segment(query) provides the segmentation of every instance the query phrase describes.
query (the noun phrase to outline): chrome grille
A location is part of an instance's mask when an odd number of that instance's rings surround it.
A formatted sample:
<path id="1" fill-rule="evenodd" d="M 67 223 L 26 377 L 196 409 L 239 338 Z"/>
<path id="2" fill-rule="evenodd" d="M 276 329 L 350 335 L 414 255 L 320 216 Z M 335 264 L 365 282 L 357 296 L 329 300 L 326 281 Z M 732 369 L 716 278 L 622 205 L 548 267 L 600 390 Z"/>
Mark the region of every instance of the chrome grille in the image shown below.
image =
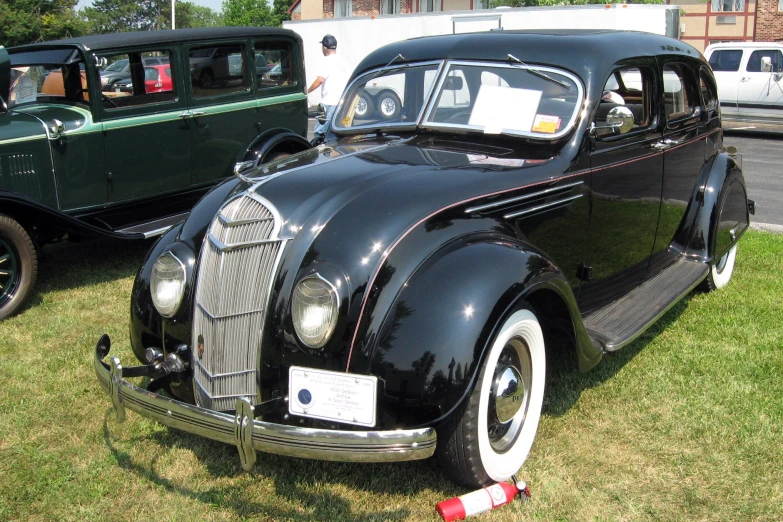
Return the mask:
<path id="1" fill-rule="evenodd" d="M 198 405 L 220 411 L 233 410 L 239 397 L 246 397 L 255 405 L 257 397 L 257 374 L 265 314 L 271 291 L 271 285 L 283 248 L 283 242 L 277 238 L 281 222 L 276 210 L 269 203 L 254 195 L 243 195 L 226 203 L 212 222 L 202 248 L 200 266 L 197 280 L 193 326 L 194 362 L 194 378 Z"/>

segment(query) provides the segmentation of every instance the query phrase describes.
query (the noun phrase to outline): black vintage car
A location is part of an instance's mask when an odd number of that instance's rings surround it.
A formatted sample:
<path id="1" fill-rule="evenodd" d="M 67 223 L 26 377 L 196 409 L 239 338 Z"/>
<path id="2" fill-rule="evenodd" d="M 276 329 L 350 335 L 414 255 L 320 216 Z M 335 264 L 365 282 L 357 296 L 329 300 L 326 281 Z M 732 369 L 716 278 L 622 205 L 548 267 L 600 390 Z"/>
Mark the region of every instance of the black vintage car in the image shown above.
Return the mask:
<path id="1" fill-rule="evenodd" d="M 43 245 L 68 237 L 77 240 L 96 237 L 136 239 L 157 235 L 183 219 L 195 202 L 219 181 L 232 174 L 236 161 L 258 162 L 308 148 L 305 82 L 301 39 L 292 31 L 267 28 L 213 28 L 120 33 L 38 43 L 6 50 L 0 46 L 0 320 L 20 309 L 35 283 L 38 255 Z M 230 57 L 239 65 L 230 83 L 199 82 L 211 73 L 204 61 L 193 57 L 208 52 Z M 287 66 L 289 77 L 277 82 L 263 82 L 253 65 L 257 56 L 268 56 Z M 110 75 L 116 73 L 126 75 L 127 81 Z M 196 68 L 202 76 L 190 81 Z"/>
<path id="2" fill-rule="evenodd" d="M 242 174 L 209 192 L 184 223 L 167 232 L 152 249 L 134 284 L 131 309 L 131 345 L 142 366 L 123 369 L 104 335 L 96 349 L 94 369 L 122 419 L 127 408 L 171 426 L 237 446 L 245 469 L 253 466 L 257 450 L 307 458 L 376 462 L 426 458 L 435 454 L 449 478 L 472 487 L 507 479 L 523 465 L 532 446 L 542 407 L 547 359 L 568 338 L 581 370 L 591 369 L 605 354 L 628 344 L 697 286 L 713 291 L 730 280 L 739 239 L 748 226 L 750 208 L 739 163 L 724 146 L 713 74 L 699 51 L 679 41 L 644 33 L 592 31 L 501 32 L 431 37 L 392 44 L 375 51 L 359 64 L 336 112 L 325 145 Z M 365 86 L 394 85 L 402 103 L 396 120 L 356 112 Z M 135 375 L 152 378 L 146 391 L 124 380 Z M 157 394 L 168 387 L 176 400 Z"/>

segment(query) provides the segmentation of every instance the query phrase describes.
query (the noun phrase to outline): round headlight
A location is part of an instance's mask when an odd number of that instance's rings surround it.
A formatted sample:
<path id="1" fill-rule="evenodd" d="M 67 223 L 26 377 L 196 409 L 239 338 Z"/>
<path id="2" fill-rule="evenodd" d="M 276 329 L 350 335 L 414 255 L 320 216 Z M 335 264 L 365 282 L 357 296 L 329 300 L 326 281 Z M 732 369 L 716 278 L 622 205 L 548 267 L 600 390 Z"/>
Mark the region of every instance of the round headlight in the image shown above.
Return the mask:
<path id="1" fill-rule="evenodd" d="M 185 268 L 181 261 L 169 252 L 159 256 L 152 267 L 150 286 L 153 303 L 158 312 L 165 317 L 172 317 L 178 309 L 184 294 L 186 275 Z"/>
<path id="2" fill-rule="evenodd" d="M 101 83 L 102 85 L 106 85 L 108 83 L 109 79 L 108 77 L 104 76 L 102 77 L 101 78 Z"/>
<path id="3" fill-rule="evenodd" d="M 294 327 L 299 338 L 304 344 L 311 348 L 321 348 L 326 344 L 333 332 L 337 322 L 339 309 L 336 289 L 331 284 L 319 276 L 312 276 L 304 279 L 297 284 L 294 290 L 292 300 L 292 315 Z"/>

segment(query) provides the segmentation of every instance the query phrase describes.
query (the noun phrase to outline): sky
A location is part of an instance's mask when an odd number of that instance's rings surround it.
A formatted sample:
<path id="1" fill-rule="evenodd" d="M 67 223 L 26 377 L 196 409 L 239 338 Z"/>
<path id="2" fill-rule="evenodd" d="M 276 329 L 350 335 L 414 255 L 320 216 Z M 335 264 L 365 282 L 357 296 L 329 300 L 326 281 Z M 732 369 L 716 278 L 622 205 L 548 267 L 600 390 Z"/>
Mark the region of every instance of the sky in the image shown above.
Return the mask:
<path id="1" fill-rule="evenodd" d="M 205 6 L 210 8 L 219 13 L 222 9 L 223 0 L 188 0 L 197 5 Z M 79 0 L 77 7 L 77 9 L 81 9 L 88 6 L 92 4 L 92 0 Z"/>

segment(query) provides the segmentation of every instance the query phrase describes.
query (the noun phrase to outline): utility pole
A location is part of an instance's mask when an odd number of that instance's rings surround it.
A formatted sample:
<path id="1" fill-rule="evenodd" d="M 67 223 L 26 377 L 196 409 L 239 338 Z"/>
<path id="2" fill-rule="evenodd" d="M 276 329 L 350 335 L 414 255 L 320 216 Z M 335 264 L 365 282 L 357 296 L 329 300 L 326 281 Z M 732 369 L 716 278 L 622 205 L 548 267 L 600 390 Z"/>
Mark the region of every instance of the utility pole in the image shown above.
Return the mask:
<path id="1" fill-rule="evenodd" d="M 175 21 L 175 0 L 171 0 L 171 28 L 172 30 L 176 28 Z"/>

